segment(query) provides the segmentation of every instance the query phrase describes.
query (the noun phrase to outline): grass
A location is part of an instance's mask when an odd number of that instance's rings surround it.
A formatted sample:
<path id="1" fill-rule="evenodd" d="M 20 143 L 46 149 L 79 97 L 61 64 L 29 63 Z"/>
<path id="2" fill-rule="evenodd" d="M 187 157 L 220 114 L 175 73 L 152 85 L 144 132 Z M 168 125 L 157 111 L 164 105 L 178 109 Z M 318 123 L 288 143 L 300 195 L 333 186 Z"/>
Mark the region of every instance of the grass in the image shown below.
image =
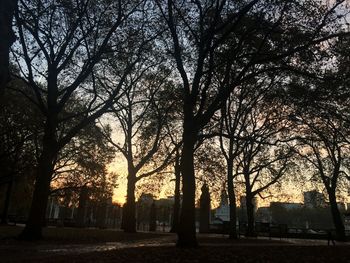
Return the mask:
<path id="1" fill-rule="evenodd" d="M 87 254 L 71 257 L 69 262 L 115 262 L 122 263 L 131 262 L 135 263 L 148 262 L 165 262 L 169 263 L 186 262 L 190 263 L 201 262 L 228 262 L 232 263 L 257 262 L 273 262 L 296 262 L 333 263 L 350 262 L 348 247 L 318 247 L 278 246 L 251 246 L 239 247 L 235 246 L 227 247 L 221 247 L 205 246 L 197 249 L 178 249 L 174 247 L 164 247 L 138 248 L 118 250 Z M 63 256 L 58 258 L 56 262 L 67 262 L 67 258 Z"/>
<path id="2" fill-rule="evenodd" d="M 121 231 L 112 230 L 94 229 L 74 228 L 52 227 L 48 227 L 43 229 L 44 240 L 38 242 L 40 243 L 69 243 L 76 244 L 89 243 L 112 242 L 116 242 L 135 241 L 154 238 L 164 236 L 164 233 L 125 233 Z M 13 240 L 19 235 L 23 228 L 16 226 L 0 226 L 0 240 Z"/>
<path id="3" fill-rule="evenodd" d="M 114 262 L 123 263 L 160 262 L 169 263 L 186 262 L 190 263 L 201 262 L 237 262 L 241 263 L 248 262 L 268 262 L 272 263 L 279 262 L 313 262 L 317 263 L 350 262 L 350 255 L 349 246 L 311 246 L 293 245 L 285 241 L 256 239 L 244 239 L 229 241 L 226 237 L 205 235 L 198 237 L 200 247 L 196 249 L 179 249 L 175 247 L 176 236 L 172 234 L 156 233 L 142 233 L 128 234 L 120 231 L 92 229 L 58 228 L 45 228 L 43 232 L 45 239 L 39 242 L 30 242 L 18 241 L 11 237 L 18 235 L 23 228 L 11 226 L 0 226 L 0 262 L 51 262 L 55 263 L 72 262 Z M 137 244 L 132 248 L 116 248 L 112 246 L 110 251 L 95 251 L 98 246 L 104 247 L 109 242 L 120 242 L 120 244 Z M 74 247 L 79 249 L 74 252 L 62 252 L 62 248 L 69 249 Z M 162 246 L 154 240 L 158 239 L 167 243 Z M 158 246 L 145 246 L 145 244 L 158 244 Z M 81 252 L 83 247 L 85 252 Z"/>

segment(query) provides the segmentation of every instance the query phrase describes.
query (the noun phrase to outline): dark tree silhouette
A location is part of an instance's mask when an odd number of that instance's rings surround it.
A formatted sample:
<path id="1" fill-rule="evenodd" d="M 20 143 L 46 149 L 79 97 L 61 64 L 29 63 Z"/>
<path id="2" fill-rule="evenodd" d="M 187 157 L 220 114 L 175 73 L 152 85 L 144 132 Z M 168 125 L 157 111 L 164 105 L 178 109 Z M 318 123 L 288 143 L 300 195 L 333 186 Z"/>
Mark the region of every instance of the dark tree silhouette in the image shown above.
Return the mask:
<path id="1" fill-rule="evenodd" d="M 180 164 L 180 152 L 178 149 L 175 154 L 174 169 L 174 173 L 175 177 L 174 182 L 175 180 L 174 197 L 174 202 L 173 211 L 172 224 L 170 232 L 175 233 L 176 233 L 178 228 L 181 204 L 181 191 L 180 187 L 181 183 Z"/>
<path id="2" fill-rule="evenodd" d="M 6 85 L 9 80 L 9 57 L 11 45 L 15 42 L 16 38 L 12 28 L 12 24 L 15 10 L 17 6 L 17 0 L 0 0 L 0 40 L 1 38 L 0 45 L 0 96 L 2 96 Z"/>
<path id="3" fill-rule="evenodd" d="M 324 116 L 314 116 L 315 109 L 311 109 L 307 115 L 304 111 L 303 116 L 298 116 L 298 128 L 300 133 L 299 142 L 295 147 L 299 155 L 307 161 L 315 170 L 313 176 L 317 181 L 321 181 L 327 193 L 334 224 L 336 231 L 336 239 L 342 241 L 346 240 L 345 233 L 345 229 L 343 220 L 337 204 L 337 195 L 341 182 L 348 175 L 346 167 L 349 162 L 347 156 L 350 151 L 348 139 L 349 135 L 349 130 L 342 128 L 347 125 L 341 120 Z"/>
<path id="4" fill-rule="evenodd" d="M 118 143 L 109 138 L 110 143 L 122 154 L 126 161 L 128 170 L 126 202 L 124 206 L 124 222 L 123 229 L 127 232 L 136 232 L 135 198 L 136 184 L 141 180 L 161 172 L 170 163 L 175 147 L 167 139 L 166 125 L 168 112 L 171 111 L 172 105 L 171 100 L 167 99 L 167 90 L 172 88 L 172 82 L 167 80 L 170 73 L 167 69 L 156 68 L 157 63 L 149 65 L 147 64 L 140 64 L 134 75 L 129 76 L 126 85 L 124 94 L 112 108 L 113 117 L 117 119 L 121 128 L 123 137 L 123 143 Z M 166 154 L 161 152 L 160 148 L 164 148 L 170 151 Z M 152 66 L 151 71 L 144 69 Z"/>
<path id="5" fill-rule="evenodd" d="M 31 207 L 27 223 L 20 237 L 24 239 L 38 239 L 42 237 L 41 230 L 45 214 L 52 176 L 59 151 L 82 129 L 102 115 L 112 104 L 118 94 L 127 74 L 131 71 L 140 52 L 142 44 L 135 48 L 134 58 L 130 53 L 130 60 L 125 63 L 121 63 L 121 69 L 125 74 L 119 78 L 115 89 L 101 100 L 97 80 L 99 74 L 104 74 L 100 63 L 107 52 L 120 51 L 128 47 L 126 35 L 115 34 L 116 30 L 123 28 L 126 22 L 134 13 L 140 2 L 136 1 L 118 1 L 112 2 L 102 1 L 97 4 L 89 1 L 66 1 L 58 3 L 51 1 L 23 1 L 19 3 L 15 16 L 16 20 L 16 32 L 19 36 L 20 44 L 13 49 L 13 56 L 22 72 L 20 76 L 27 84 L 35 95 L 32 100 L 27 92 L 23 92 L 40 111 L 44 118 L 42 145 L 37 167 L 35 186 Z M 61 116 L 67 105 L 77 93 L 89 101 L 87 108 L 82 112 L 75 112 L 66 117 Z M 60 124 L 68 120 L 76 123 L 67 130 L 58 130 Z"/>
<path id="6" fill-rule="evenodd" d="M 181 211 L 177 245 L 181 247 L 197 247 L 195 220 L 195 185 L 194 156 L 195 146 L 200 132 L 210 120 L 217 110 L 221 108 L 234 88 L 249 79 L 262 73 L 276 71 L 276 65 L 271 62 L 279 62 L 278 67 L 287 68 L 292 66 L 299 52 L 326 40 L 339 35 L 338 32 L 327 32 L 327 25 L 337 20 L 333 10 L 342 3 L 338 2 L 329 10 L 321 7 L 317 1 L 271 3 L 267 1 L 262 2 L 257 0 L 247 1 L 240 1 L 234 4 L 229 1 L 195 1 L 190 3 L 174 0 L 156 1 L 160 15 L 168 30 L 169 38 L 165 39 L 166 47 L 171 47 L 171 53 L 177 68 L 183 91 L 183 146 L 181 160 L 181 172 L 183 187 L 183 203 Z"/>
<path id="7" fill-rule="evenodd" d="M 290 105 L 291 110 L 290 119 L 294 122 L 296 126 L 294 131 L 298 139 L 296 145 L 294 146 L 297 153 L 310 164 L 314 172 L 313 177 L 316 182 L 320 182 L 323 186 L 328 196 L 329 202 L 338 241 L 339 240 L 345 240 L 345 230 L 343 220 L 337 204 L 337 196 L 341 189 L 342 182 L 348 178 L 349 150 L 349 87 L 348 82 L 349 64 L 348 48 L 349 38 L 347 36 L 331 42 L 328 50 L 318 49 L 314 50 L 314 54 L 320 55 L 318 59 L 314 55 L 313 63 L 304 62 L 307 70 L 310 74 L 291 78 L 291 81 L 283 93 L 286 104 Z M 327 67 L 323 68 L 321 65 L 326 63 Z M 327 59 L 332 56 L 332 63 Z M 311 58 L 305 58 L 310 62 Z"/>
<path id="8" fill-rule="evenodd" d="M 23 90 L 25 86 L 20 80 L 13 79 L 8 85 L 0 99 L 0 103 L 2 106 L 0 110 L 0 185 L 6 186 L 6 191 L 3 208 L 1 222 L 6 224 L 7 220 L 8 210 L 10 206 L 11 195 L 18 182 L 23 182 L 29 178 L 33 170 L 33 166 L 36 162 L 36 151 L 38 138 L 40 133 L 40 127 L 41 118 L 37 109 L 33 108 L 31 103 L 17 93 L 12 90 L 13 86 Z M 32 180 L 27 180 L 31 182 Z"/>

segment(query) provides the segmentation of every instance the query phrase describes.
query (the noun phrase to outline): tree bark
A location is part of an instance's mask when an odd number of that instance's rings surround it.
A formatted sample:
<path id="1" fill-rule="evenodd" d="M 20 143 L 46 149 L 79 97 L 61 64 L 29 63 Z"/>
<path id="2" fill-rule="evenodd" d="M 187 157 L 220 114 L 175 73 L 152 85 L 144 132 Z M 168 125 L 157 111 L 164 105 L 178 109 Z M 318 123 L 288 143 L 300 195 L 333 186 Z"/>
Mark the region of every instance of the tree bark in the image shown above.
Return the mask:
<path id="1" fill-rule="evenodd" d="M 173 213 L 172 222 L 172 226 L 170 232 L 175 233 L 177 232 L 179 223 L 180 207 L 180 186 L 181 182 L 180 163 L 180 158 L 179 153 L 176 154 L 175 167 L 175 182 L 174 201 Z"/>
<path id="2" fill-rule="evenodd" d="M 254 216 L 254 206 L 252 201 L 253 199 L 253 195 L 252 197 L 250 193 L 247 193 L 246 196 L 246 200 L 247 218 L 247 231 L 246 236 L 251 237 L 252 237 L 256 236 L 255 232 L 254 221 L 255 221 Z"/>
<path id="3" fill-rule="evenodd" d="M 123 230 L 126 232 L 131 233 L 135 233 L 136 231 L 136 209 L 135 196 L 136 180 L 136 176 L 133 171 L 132 172 L 130 168 L 129 170 L 127 186 L 127 199 L 125 204 L 124 207 L 123 216 L 126 218 L 123 218 Z"/>
<path id="4" fill-rule="evenodd" d="M 229 203 L 230 219 L 229 228 L 229 239 L 236 239 L 238 238 L 236 224 L 237 213 L 236 202 L 236 198 L 234 190 L 233 175 L 233 163 L 232 159 L 229 159 L 227 163 L 227 177 L 228 183 L 227 181 L 228 186 L 227 187 L 228 191 Z"/>
<path id="5" fill-rule="evenodd" d="M 4 90 L 7 83 L 9 79 L 9 54 L 11 45 L 15 42 L 15 35 L 12 29 L 12 22 L 14 14 L 17 4 L 17 0 L 2 0 L 0 3 L 0 40 L 1 38 L 0 45 L 0 96 L 2 96 Z"/>
<path id="6" fill-rule="evenodd" d="M 7 185 L 6 194 L 5 198 L 3 211 L 1 219 L 1 224 L 7 224 L 8 222 L 8 218 L 7 220 L 9 207 L 10 205 L 10 201 L 12 190 L 13 182 L 13 178 L 11 178 Z"/>
<path id="7" fill-rule="evenodd" d="M 341 214 L 338 208 L 336 200 L 335 190 L 331 189 L 327 189 L 331 210 L 334 226 L 336 230 L 336 240 L 341 241 L 346 241 L 345 230 L 344 224 L 342 218 L 341 219 Z"/>
<path id="8" fill-rule="evenodd" d="M 45 222 L 45 217 L 48 200 L 48 198 L 50 191 L 50 185 L 55 163 L 58 154 L 57 143 L 55 135 L 56 125 L 57 122 L 47 121 L 45 127 L 45 131 L 43 141 L 43 150 L 38 163 L 35 186 L 30 210 L 28 219 L 26 225 L 19 238 L 25 240 L 37 240 L 42 238 L 42 227 Z"/>
<path id="9" fill-rule="evenodd" d="M 195 188 L 194 157 L 194 147 L 196 139 L 196 131 L 194 127 L 193 119 L 189 120 L 190 119 L 185 117 L 184 123 L 183 142 L 183 148 L 181 158 L 181 173 L 182 179 L 183 199 L 180 218 L 179 225 L 177 233 L 178 237 L 177 244 L 178 247 L 184 247 L 189 248 L 198 246 L 196 236 L 195 213 Z"/>

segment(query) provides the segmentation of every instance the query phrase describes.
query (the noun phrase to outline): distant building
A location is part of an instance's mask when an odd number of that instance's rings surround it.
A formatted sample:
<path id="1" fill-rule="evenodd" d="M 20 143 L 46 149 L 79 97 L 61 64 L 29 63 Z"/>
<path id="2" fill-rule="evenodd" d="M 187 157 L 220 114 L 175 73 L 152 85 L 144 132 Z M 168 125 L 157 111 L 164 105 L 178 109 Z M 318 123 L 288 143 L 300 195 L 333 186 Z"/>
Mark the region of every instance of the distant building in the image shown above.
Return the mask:
<path id="1" fill-rule="evenodd" d="M 157 219 L 159 223 L 160 224 L 164 227 L 166 226 L 170 226 L 172 221 L 173 215 L 173 210 L 175 198 L 172 196 L 167 196 L 169 197 L 158 199 L 160 200 L 155 200 L 155 204 L 157 209 Z"/>
<path id="2" fill-rule="evenodd" d="M 57 219 L 59 218 L 60 204 L 59 206 L 58 198 L 55 196 L 49 196 L 48 201 L 48 203 L 46 211 L 46 218 L 50 220 L 53 219 Z"/>
<path id="3" fill-rule="evenodd" d="M 142 193 L 139 198 L 137 202 L 136 210 L 137 228 L 139 230 L 145 231 L 149 230 L 151 219 L 151 208 L 154 204 L 154 212 L 153 217 L 155 217 L 157 226 L 164 230 L 162 231 L 167 231 L 171 224 L 173 217 L 174 202 L 175 200 L 174 196 L 168 196 L 165 198 L 155 199 L 153 195 L 148 193 Z M 180 202 L 182 198 L 180 195 Z"/>
<path id="4" fill-rule="evenodd" d="M 138 202 L 142 202 L 144 204 L 151 205 L 153 203 L 154 199 L 153 195 L 148 193 L 142 193 L 139 198 L 138 201 Z"/>
<path id="5" fill-rule="evenodd" d="M 344 224 L 345 230 L 349 231 L 350 229 L 350 212 L 347 212 L 343 214 L 344 222 Z"/>
<path id="6" fill-rule="evenodd" d="M 256 216 L 256 221 L 258 221 L 264 223 L 270 223 L 272 219 L 270 207 L 260 207 L 257 209 Z"/>
<path id="7" fill-rule="evenodd" d="M 241 196 L 240 199 L 240 207 L 242 210 L 246 210 L 246 196 Z M 257 197 L 253 197 L 252 201 L 254 208 L 254 213 L 256 213 L 258 208 L 258 201 Z"/>
<path id="8" fill-rule="evenodd" d="M 279 206 L 287 210 L 299 209 L 303 207 L 303 204 L 302 203 L 298 203 L 282 202 L 271 202 L 270 205 L 270 207 L 277 206 Z"/>
<path id="9" fill-rule="evenodd" d="M 221 194 L 221 198 L 219 207 L 216 209 L 215 214 L 215 219 L 218 219 L 222 221 L 230 221 L 230 216 L 229 207 L 228 196 L 225 187 L 225 185 L 223 185 L 223 188 Z"/>
<path id="10" fill-rule="evenodd" d="M 150 214 L 151 206 L 154 202 L 154 198 L 152 194 L 146 193 L 142 193 L 138 199 L 137 203 L 136 204 L 136 216 L 137 230 L 141 230 L 143 231 L 148 230 L 150 219 Z"/>
<path id="11" fill-rule="evenodd" d="M 315 190 L 306 192 L 303 193 L 304 197 L 304 206 L 307 208 L 313 208 L 324 207 L 326 204 L 325 198 L 324 194 L 319 192 Z"/>

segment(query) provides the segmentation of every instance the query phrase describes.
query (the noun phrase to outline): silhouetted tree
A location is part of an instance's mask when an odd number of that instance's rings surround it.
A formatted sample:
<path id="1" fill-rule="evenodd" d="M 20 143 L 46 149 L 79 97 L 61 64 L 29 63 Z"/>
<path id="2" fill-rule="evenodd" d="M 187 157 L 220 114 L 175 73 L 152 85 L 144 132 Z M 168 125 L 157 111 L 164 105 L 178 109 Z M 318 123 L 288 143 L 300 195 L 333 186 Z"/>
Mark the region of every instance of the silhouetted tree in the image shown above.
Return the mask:
<path id="1" fill-rule="evenodd" d="M 349 145 L 347 139 L 350 135 L 348 130 L 342 128 L 347 125 L 343 122 L 335 119 L 330 119 L 326 116 L 316 116 L 310 112 L 312 114 L 305 114 L 303 117 L 299 116 L 299 123 L 298 128 L 302 133 L 296 148 L 300 156 L 301 156 L 314 167 L 315 171 L 314 170 L 313 178 L 321 181 L 326 190 L 328 196 L 334 224 L 337 234 L 337 239 L 344 241 L 345 239 L 345 229 L 342 217 L 337 204 L 337 192 L 341 182 L 347 174 L 347 166 L 349 162 L 347 157 L 350 151 Z"/>
<path id="2" fill-rule="evenodd" d="M 178 228 L 181 204 L 181 191 L 180 187 L 181 183 L 180 164 L 180 152 L 178 149 L 175 153 L 174 172 L 175 177 L 174 182 L 175 180 L 174 195 L 174 200 L 173 211 L 172 224 L 170 232 L 175 233 L 176 233 Z"/>
<path id="3" fill-rule="evenodd" d="M 111 105 L 119 93 L 126 76 L 132 69 L 140 53 L 141 43 L 134 51 L 134 57 L 130 54 L 130 60 L 121 64 L 122 76 L 114 81 L 119 83 L 113 91 L 107 95 L 101 94 L 97 80 L 99 74 L 104 74 L 100 63 L 107 52 L 124 51 L 129 48 L 127 42 L 128 34 L 115 34 L 117 30 L 127 27 L 125 22 L 133 16 L 142 1 L 101 1 L 97 4 L 89 1 L 26 1 L 22 0 L 19 4 L 15 15 L 16 19 L 16 32 L 19 37 L 19 45 L 13 48 L 13 56 L 21 71 L 20 77 L 27 83 L 35 97 L 31 100 L 39 109 L 44 119 L 43 134 L 36 175 L 35 186 L 31 208 L 27 223 L 21 235 L 22 239 L 41 239 L 41 228 L 44 218 L 50 186 L 56 159 L 60 150 L 82 129 L 102 115 Z M 85 101 L 89 101 L 83 112 L 75 112 L 67 115 L 68 111 L 66 107 L 74 95 L 77 99 L 80 95 Z M 68 120 L 76 123 L 67 130 L 59 130 L 60 125 Z M 22 94 L 28 97 L 29 90 Z M 65 110 L 65 117 L 60 115 Z M 101 103 L 101 96 L 105 97 Z"/>
<path id="4" fill-rule="evenodd" d="M 37 141 L 40 134 L 40 124 L 41 120 L 39 112 L 33 107 L 31 103 L 11 89 L 15 86 L 23 90 L 25 85 L 19 80 L 13 79 L 9 84 L 0 99 L 0 103 L 2 106 L 0 110 L 0 185 L 6 186 L 6 193 L 4 199 L 4 204 L 1 219 L 2 223 L 7 223 L 7 218 L 8 210 L 10 206 L 11 194 L 16 186 L 16 184 L 22 183 L 30 178 L 32 174 L 33 168 L 37 161 L 35 153 L 38 146 Z"/>
<path id="5" fill-rule="evenodd" d="M 172 158 L 172 154 L 175 150 L 172 144 L 166 140 L 167 135 L 166 130 L 167 113 L 171 110 L 172 104 L 163 95 L 167 95 L 166 89 L 171 89 L 173 84 L 167 79 L 170 73 L 167 69 L 157 68 L 153 68 L 149 71 L 143 69 L 145 65 L 141 65 L 139 70 L 135 70 L 135 74 L 130 76 L 126 83 L 125 92 L 112 109 L 114 116 L 119 122 L 123 136 L 123 143 L 118 143 L 110 137 L 109 142 L 122 154 L 126 161 L 128 169 L 126 202 L 124 206 L 124 231 L 129 232 L 136 232 L 135 197 L 136 184 L 141 180 L 158 173 L 168 166 Z M 170 152 L 161 154 L 161 148 L 167 149 Z M 150 66 L 156 67 L 157 63 Z"/>
<path id="6" fill-rule="evenodd" d="M 230 214 L 229 239 L 234 239 L 238 238 L 236 225 L 237 215 L 237 209 L 235 189 L 234 180 L 236 176 L 234 166 L 234 162 L 238 156 L 242 149 L 241 144 L 240 137 L 245 127 L 247 119 L 247 114 L 252 107 L 254 107 L 254 100 L 249 100 L 248 93 L 250 91 L 242 88 L 234 92 L 229 98 L 224 106 L 221 110 L 221 116 L 219 130 L 219 138 L 221 151 L 225 159 L 226 163 L 227 187 L 229 200 Z M 247 104 L 243 102 L 247 100 Z"/>
<path id="7" fill-rule="evenodd" d="M 311 65 L 307 69 L 314 74 L 299 78 L 293 78 L 285 90 L 285 98 L 292 110 L 289 118 L 296 123 L 295 132 L 298 136 L 298 141 L 295 146 L 297 153 L 309 163 L 313 170 L 313 179 L 318 182 L 321 182 L 327 193 L 338 240 L 345 240 L 345 230 L 343 220 L 337 204 L 337 195 L 340 190 L 342 183 L 348 175 L 348 168 L 349 160 L 348 156 L 350 148 L 349 139 L 350 134 L 349 125 L 349 89 L 348 80 L 349 66 L 348 68 L 349 57 L 346 51 L 348 47 L 348 37 L 343 37 L 336 41 L 331 41 L 329 49 L 325 50 L 317 50 L 317 54 L 323 55 Z M 331 56 L 332 61 L 328 61 Z M 322 65 L 328 65 L 323 68 Z"/>
<path id="8" fill-rule="evenodd" d="M 274 104 L 270 100 L 267 106 L 264 101 L 262 103 L 258 103 L 248 113 L 246 126 L 242 134 L 242 152 L 236 157 L 236 172 L 238 176 L 242 175 L 245 187 L 246 207 L 248 224 L 247 227 L 247 236 L 254 236 L 254 211 L 253 198 L 280 181 L 282 176 L 286 174 L 293 166 L 293 152 L 291 148 L 283 142 L 288 131 L 289 121 L 284 118 L 283 107 L 278 103 Z"/>
<path id="9" fill-rule="evenodd" d="M 0 96 L 2 96 L 6 85 L 9 80 L 9 57 L 11 45 L 15 42 L 16 38 L 12 28 L 12 24 L 14 16 L 15 9 L 17 8 L 17 4 L 18 0 L 0 0 L 0 40 L 1 38 L 0 45 Z"/>
<path id="10" fill-rule="evenodd" d="M 160 14 L 168 29 L 169 38 L 165 40 L 167 48 L 171 46 L 171 54 L 174 59 L 183 88 L 183 146 L 181 160 L 181 172 L 183 187 L 183 203 L 181 211 L 177 245 L 181 247 L 197 247 L 195 223 L 195 186 L 194 151 L 199 133 L 210 120 L 216 111 L 221 108 L 234 88 L 253 76 L 257 76 L 263 72 L 276 70 L 276 65 L 272 66 L 271 62 L 280 62 L 280 66 L 287 67 L 293 64 L 299 52 L 313 45 L 335 36 L 338 32 L 327 32 L 327 25 L 336 20 L 333 10 L 329 11 L 322 7 L 317 1 L 289 2 L 281 1 L 277 3 L 263 2 L 257 0 L 236 2 L 233 4 L 228 1 L 195 1 L 190 3 L 173 0 L 169 0 L 165 2 L 155 0 Z"/>

